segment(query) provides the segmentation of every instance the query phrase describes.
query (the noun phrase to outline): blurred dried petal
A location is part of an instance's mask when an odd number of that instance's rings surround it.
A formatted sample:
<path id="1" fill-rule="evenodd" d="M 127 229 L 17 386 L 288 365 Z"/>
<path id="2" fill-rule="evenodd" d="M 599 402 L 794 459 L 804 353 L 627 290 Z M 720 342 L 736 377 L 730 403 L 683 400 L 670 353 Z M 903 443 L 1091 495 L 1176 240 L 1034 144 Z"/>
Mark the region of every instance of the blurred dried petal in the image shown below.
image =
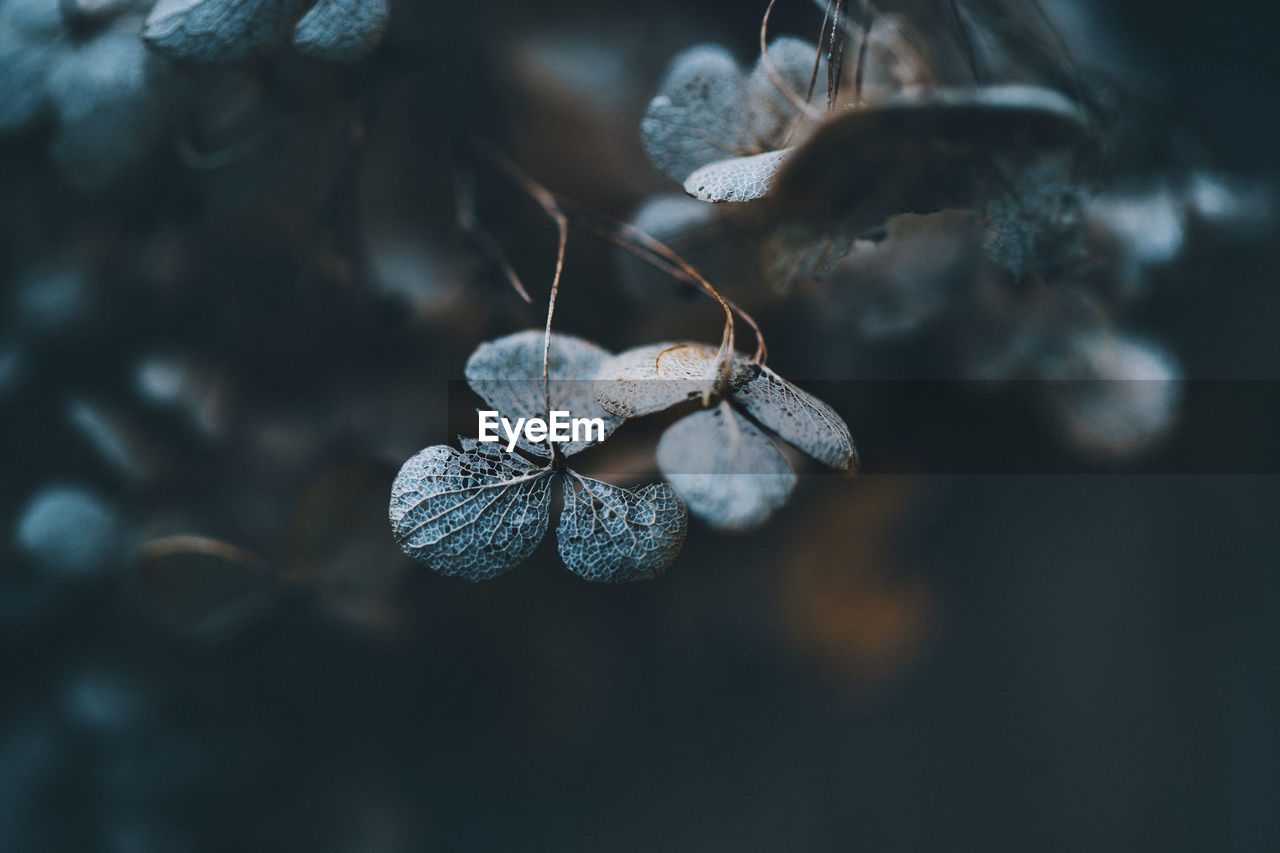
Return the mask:
<path id="1" fill-rule="evenodd" d="M 727 50 L 715 45 L 701 45 L 686 50 L 675 58 L 643 118 L 641 129 L 646 151 L 659 170 L 681 184 L 691 173 L 705 164 L 729 157 L 752 153 L 753 141 L 746 126 L 747 106 L 745 76 Z"/>
<path id="2" fill-rule="evenodd" d="M 92 575 L 116 566 L 123 556 L 126 548 L 126 526 L 119 514 L 102 497 L 87 489 L 76 486 L 50 486 L 33 495 L 19 514 L 14 536 L 15 548 L 48 571 L 66 577 Z"/>
<path id="3" fill-rule="evenodd" d="M 1049 89 L 1020 84 L 971 88 L 937 88 L 918 95 L 899 95 L 867 108 L 838 111 L 824 122 L 779 169 L 770 199 L 785 216 L 823 225 L 838 219 L 856 235 L 899 213 L 928 213 L 947 208 L 969 208 L 994 186 L 1003 186 L 1005 172 L 1030 166 L 1048 154 L 1072 150 L 1081 140 L 1086 127 L 1080 109 L 1066 97 Z"/>
<path id="4" fill-rule="evenodd" d="M 60 7 L 60 0 L 6 0 L 0 6 L 0 37 L 11 34 L 17 40 L 29 46 L 50 42 L 65 32 L 64 23 Z"/>
<path id="5" fill-rule="evenodd" d="M 984 216 L 990 235 L 985 247 L 988 256 L 1018 279 L 1032 272 L 1051 274 L 1080 265 L 1084 257 L 1082 241 L 1085 232 L 1084 193 L 1078 182 L 1064 165 L 1048 165 L 1025 170 L 1017 175 L 1006 192 L 997 194 L 986 201 Z"/>
<path id="6" fill-rule="evenodd" d="M 389 16 L 388 0 L 319 0 L 297 23 L 293 32 L 293 43 L 298 52 L 313 58 L 334 62 L 352 63 L 367 55 L 378 43 L 384 34 Z"/>
<path id="7" fill-rule="evenodd" d="M 1122 241 L 1129 255 L 1141 265 L 1153 265 L 1165 263 L 1174 259 L 1182 248 L 1185 230 L 1185 210 L 1181 202 L 1169 187 L 1162 186 L 1149 193 L 1131 194 L 1118 192 L 1105 194 L 1092 201 L 1089 207 L 1089 218 L 1094 224 Z"/>
<path id="8" fill-rule="evenodd" d="M 22 268 L 17 275 L 13 292 L 9 294 L 15 318 L 23 332 L 54 335 L 70 333 L 74 325 L 90 313 L 91 293 L 85 270 L 71 252 L 64 252 Z"/>
<path id="9" fill-rule="evenodd" d="M 9 133 L 24 129 L 36 121 L 45 103 L 44 81 L 51 52 L 48 48 L 24 43 L 15 38 L 12 33 L 0 28 L 0 133 Z M 0 21 L 6 17 L 0 12 Z"/>
<path id="10" fill-rule="evenodd" d="M 733 531 L 748 530 L 762 525 L 775 510 L 785 504 L 796 483 L 796 474 L 769 438 L 748 420 L 736 414 L 728 404 L 722 402 L 718 407 L 700 411 L 679 420 L 665 431 L 656 449 L 656 461 L 664 477 L 688 506 L 689 511 L 717 529 Z"/>
<path id="11" fill-rule="evenodd" d="M 790 36 L 779 36 L 768 44 L 768 59 L 774 73 L 770 74 L 763 57 L 758 58 L 749 76 L 747 84 L 747 97 L 751 113 L 751 126 L 757 138 L 768 141 L 769 147 L 778 147 L 797 125 L 798 109 L 791 99 L 778 87 L 774 74 L 789 90 L 791 94 L 803 100 L 808 91 L 816 59 L 818 60 L 815 92 L 825 91 L 827 72 L 826 55 L 814 44 L 806 40 Z M 809 119 L 799 124 L 811 124 L 813 120 Z"/>
<path id="12" fill-rule="evenodd" d="M 116 405 L 74 396 L 67 401 L 65 411 L 68 423 L 80 437 L 98 456 L 104 463 L 116 472 L 132 480 L 147 480 L 155 477 L 161 470 L 159 450 L 141 429 L 136 419 Z"/>
<path id="13" fill-rule="evenodd" d="M 1233 235 L 1256 236 L 1270 228 L 1274 221 L 1276 204 L 1274 188 L 1234 176 L 1205 171 L 1198 171 L 1191 175 L 1185 190 L 1189 212 L 1199 221 L 1221 229 Z"/>
<path id="14" fill-rule="evenodd" d="M 807 280 L 822 280 L 828 277 L 836 266 L 854 246 L 856 236 L 850 228 L 838 222 L 831 226 L 814 227 L 809 225 L 783 221 L 773 228 L 759 250 L 759 262 L 763 281 L 774 294 L 785 297 L 798 285 Z"/>
<path id="15" fill-rule="evenodd" d="M 173 58 L 202 62 L 229 62 L 243 59 L 277 45 L 281 42 L 292 17 L 294 2 L 290 0 L 158 0 L 146 19 L 142 36 L 147 45 Z"/>
<path id="16" fill-rule="evenodd" d="M 1106 457 L 1129 457 L 1150 449 L 1173 428 L 1181 396 L 1181 371 L 1174 359 L 1160 347 L 1134 338 L 1106 332 L 1085 332 L 1072 336 L 1065 351 L 1040 368 L 1046 382 L 1046 396 L 1057 425 L 1077 450 Z"/>
<path id="17" fill-rule="evenodd" d="M 188 354 L 156 354 L 145 357 L 138 363 L 135 374 L 135 384 L 141 396 L 158 407 L 176 410 L 205 438 L 216 438 L 225 434 L 231 418 L 231 405 L 228 379 Z"/>
<path id="18" fill-rule="evenodd" d="M 60 57 L 51 70 L 45 87 L 59 124 L 51 145 L 51 155 L 74 185 L 91 191 L 107 186 L 141 164 L 152 151 L 166 123 L 166 93 L 162 62 L 149 54 L 132 29 L 121 27 L 110 29 Z"/>
<path id="19" fill-rule="evenodd" d="M 916 333 L 970 293 L 972 280 L 983 263 L 982 225 L 969 212 L 947 211 L 929 215 L 901 214 L 886 222 L 885 236 L 878 241 L 858 240 L 852 251 L 835 266 L 824 286 L 825 303 L 833 307 L 829 318 L 840 323 L 841 332 L 850 317 L 863 337 L 874 340 L 895 338 Z"/>

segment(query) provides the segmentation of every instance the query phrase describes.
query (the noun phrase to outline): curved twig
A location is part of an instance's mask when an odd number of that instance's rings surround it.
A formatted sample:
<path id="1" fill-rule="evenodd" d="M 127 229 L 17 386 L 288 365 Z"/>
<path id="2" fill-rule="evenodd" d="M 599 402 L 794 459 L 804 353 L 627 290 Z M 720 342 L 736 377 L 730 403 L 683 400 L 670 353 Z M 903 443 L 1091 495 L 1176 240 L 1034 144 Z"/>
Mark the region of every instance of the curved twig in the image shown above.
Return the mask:
<path id="1" fill-rule="evenodd" d="M 770 0 L 761 22 L 760 33 L 761 62 L 771 80 L 775 86 L 792 104 L 803 115 L 816 119 L 821 119 L 824 113 L 814 107 L 790 88 L 778 72 L 768 55 L 767 38 L 768 23 L 776 0 Z"/>
<path id="2" fill-rule="evenodd" d="M 549 413 L 549 353 L 550 331 L 564 262 L 568 228 L 570 224 L 608 239 L 674 277 L 695 284 L 707 295 L 716 300 L 724 312 L 725 320 L 719 357 L 718 387 L 727 379 L 735 346 L 735 316 L 740 317 L 752 330 L 756 340 L 756 347 L 752 360 L 754 364 L 764 364 L 767 358 L 767 348 L 760 327 L 748 313 L 724 296 L 700 273 L 672 249 L 634 226 L 616 220 L 557 195 L 526 174 L 508 158 L 486 142 L 477 138 L 472 140 L 477 150 L 491 160 L 532 198 L 556 224 L 558 235 L 556 267 L 549 298 L 544 340 L 543 367 L 544 393 Z"/>

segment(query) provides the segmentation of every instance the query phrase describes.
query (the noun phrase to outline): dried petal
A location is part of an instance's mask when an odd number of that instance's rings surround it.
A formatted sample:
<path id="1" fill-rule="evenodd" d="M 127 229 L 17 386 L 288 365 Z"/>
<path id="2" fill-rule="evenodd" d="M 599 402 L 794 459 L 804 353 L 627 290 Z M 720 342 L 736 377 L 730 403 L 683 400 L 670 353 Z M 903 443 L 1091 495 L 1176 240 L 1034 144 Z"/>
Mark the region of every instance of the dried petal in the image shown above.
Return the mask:
<path id="1" fill-rule="evenodd" d="M 629 490 L 578 475 L 570 470 L 563 480 L 564 508 L 557 527 L 559 554 L 569 570 L 587 580 L 602 582 L 627 582 L 651 579 L 665 571 L 680 551 L 687 531 L 687 513 L 684 505 L 667 484 L 652 484 L 636 490 Z"/>
<path id="2" fill-rule="evenodd" d="M 789 216 L 824 225 L 839 217 L 855 235 L 878 225 L 893 215 L 906 212 L 927 213 L 942 209 L 971 207 L 1008 172 L 1030 165 L 1047 153 L 1068 150 L 1080 142 L 1086 126 L 1080 110 L 1067 97 L 1048 89 L 1023 84 L 974 88 L 934 89 L 922 95 L 892 97 L 877 106 L 842 111 L 823 123 L 779 170 L 770 198 Z"/>
<path id="3" fill-rule="evenodd" d="M 796 476 L 783 456 L 765 434 L 748 420 L 736 414 L 728 404 L 722 402 L 718 407 L 697 412 L 682 419 L 666 430 L 656 449 L 656 462 L 664 476 L 693 513 L 714 527 L 725 530 L 747 530 L 763 524 L 775 509 L 785 504 L 796 482 Z"/>
<path id="4" fill-rule="evenodd" d="M 1031 272 L 1052 273 L 1081 267 L 1085 254 L 1082 242 L 1085 231 L 1084 192 L 1065 164 L 1052 164 L 1028 169 L 1014 176 L 1007 191 L 988 199 L 984 211 L 984 219 L 990 234 L 985 247 L 987 255 L 1019 280 Z"/>
<path id="5" fill-rule="evenodd" d="M 75 49 L 64 53 L 51 69 L 45 87 L 59 125 L 51 144 L 51 155 L 74 185 L 84 189 L 98 189 L 115 182 L 132 168 L 139 167 L 163 135 L 169 91 L 165 84 L 165 62 L 150 54 L 137 38 L 136 29 L 120 26 L 104 32 Z"/>
<path id="6" fill-rule="evenodd" d="M 632 418 L 654 413 L 686 400 L 700 396 L 715 383 L 718 349 L 704 344 L 689 342 L 663 342 L 634 348 L 611 358 L 601 366 L 596 375 L 595 397 L 607 411 L 624 418 Z M 747 361 L 741 354 L 735 354 L 731 384 L 749 377 Z"/>
<path id="7" fill-rule="evenodd" d="M 846 423 L 831 407 L 782 378 L 766 366 L 760 365 L 758 375 L 743 384 L 734 391 L 732 399 L 757 420 L 775 432 L 786 441 L 823 463 L 840 470 L 848 470 L 856 461 L 856 450 Z"/>
<path id="8" fill-rule="evenodd" d="M 527 558 L 541 540 L 548 524 L 551 470 L 538 468 L 517 455 L 505 453 L 494 445 L 465 442 L 463 453 L 442 444 L 424 449 L 405 463 L 393 483 L 389 516 L 397 542 L 408 556 L 437 572 L 476 581 L 489 579 L 508 571 Z"/>
<path id="9" fill-rule="evenodd" d="M 747 95 L 751 110 L 751 119 L 753 130 L 759 138 L 779 147 L 797 122 L 798 108 L 779 87 L 766 65 L 763 56 L 757 60 L 747 82 Z M 804 99 L 808 93 L 810 81 L 814 71 L 815 58 L 819 59 L 816 91 L 824 91 L 827 72 L 826 58 L 813 43 L 792 36 L 779 36 L 768 45 L 768 58 L 773 71 L 794 96 Z M 809 124 L 811 120 L 803 120 L 801 126 Z"/>
<path id="10" fill-rule="evenodd" d="M 731 158 L 712 163 L 693 172 L 684 183 L 684 190 L 699 200 L 714 202 L 742 202 L 755 200 L 764 197 L 773 185 L 774 178 L 780 167 L 795 150 L 788 148 L 745 157 Z"/>
<path id="11" fill-rule="evenodd" d="M 1176 422 L 1181 395 L 1181 371 L 1176 361 L 1164 349 L 1126 335 L 1092 331 L 1073 334 L 1064 353 L 1040 367 L 1041 375 L 1054 381 L 1044 383 L 1046 399 L 1065 438 L 1079 451 L 1104 457 L 1125 458 L 1149 450 L 1168 434 Z"/>
<path id="12" fill-rule="evenodd" d="M 44 105 L 45 99 L 43 84 L 52 51 L 41 45 L 30 45 L 13 38 L 10 33 L 0 32 L 0 133 L 6 133 L 23 129 L 38 118 Z"/>
<path id="13" fill-rule="evenodd" d="M 682 182 L 695 170 L 708 163 L 737 155 L 757 153 L 747 127 L 746 78 L 728 51 L 717 46 L 702 45 L 691 48 L 676 57 L 642 121 L 641 130 L 646 151 L 657 167 L 671 179 Z"/>
<path id="14" fill-rule="evenodd" d="M 542 330 L 527 330 L 485 343 L 476 349 L 466 363 L 465 374 L 471 388 L 501 415 L 514 422 L 516 418 L 547 417 L 542 370 L 544 335 Z M 551 338 L 548 367 L 551 410 L 570 412 L 570 418 L 601 418 L 605 425 L 604 438 L 608 437 L 622 420 L 603 409 L 594 394 L 592 381 L 598 370 L 610 357 L 608 351 L 583 339 L 553 332 Z M 593 433 L 591 440 L 570 441 L 559 445 L 564 456 L 572 455 L 598 442 Z M 528 451 L 550 457 L 549 443 L 531 444 L 522 438 L 518 446 Z"/>
<path id="15" fill-rule="evenodd" d="M 318 59 L 335 62 L 352 63 L 367 55 L 379 42 L 385 31 L 389 15 L 388 0 L 319 0 L 300 20 L 293 30 L 293 44 L 300 53 Z"/>
<path id="16" fill-rule="evenodd" d="M 888 219 L 882 240 L 857 240 L 851 253 L 836 265 L 824 290 L 829 311 L 827 317 L 832 329 L 846 332 L 851 318 L 860 335 L 867 339 L 888 339 L 907 335 L 922 329 L 963 297 L 982 261 L 983 225 L 966 211 L 946 211 L 928 215 L 904 214 Z"/>
<path id="17" fill-rule="evenodd" d="M 149 46 L 171 57 L 199 62 L 229 62 L 243 59 L 281 42 L 291 20 L 294 3 L 289 0 L 158 0 L 145 21 L 142 37 Z"/>
<path id="18" fill-rule="evenodd" d="M 87 576 L 108 570 L 116 566 L 123 550 L 122 544 L 127 534 L 127 528 L 119 513 L 98 494 L 77 486 L 48 486 L 33 496 L 20 513 L 14 535 L 15 550 L 53 574 L 65 577 Z"/>

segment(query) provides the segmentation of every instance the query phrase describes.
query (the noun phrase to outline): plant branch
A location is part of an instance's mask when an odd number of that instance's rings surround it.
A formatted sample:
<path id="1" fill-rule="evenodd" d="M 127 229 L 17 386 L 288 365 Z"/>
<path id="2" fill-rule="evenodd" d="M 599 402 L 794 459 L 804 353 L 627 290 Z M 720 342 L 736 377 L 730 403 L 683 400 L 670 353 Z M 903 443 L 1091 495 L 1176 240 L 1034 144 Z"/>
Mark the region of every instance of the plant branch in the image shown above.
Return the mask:
<path id="1" fill-rule="evenodd" d="M 768 24 L 776 0 L 770 0 L 762 19 L 759 38 L 762 64 L 774 85 L 796 108 L 802 115 L 817 119 L 822 118 L 822 112 L 814 108 L 806 99 L 802 99 L 798 93 L 794 92 L 778 72 L 769 56 L 767 42 Z"/>

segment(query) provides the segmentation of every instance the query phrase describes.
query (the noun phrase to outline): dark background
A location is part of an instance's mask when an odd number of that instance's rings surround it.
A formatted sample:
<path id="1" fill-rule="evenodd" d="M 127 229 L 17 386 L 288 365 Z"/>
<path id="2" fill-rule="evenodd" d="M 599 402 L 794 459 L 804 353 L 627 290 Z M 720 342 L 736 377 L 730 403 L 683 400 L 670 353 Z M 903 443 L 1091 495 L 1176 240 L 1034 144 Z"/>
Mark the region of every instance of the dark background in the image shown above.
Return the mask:
<path id="1" fill-rule="evenodd" d="M 520 569 L 482 586 L 435 576 L 400 557 L 385 524 L 386 491 L 401 459 L 467 425 L 444 402 L 477 342 L 539 322 L 554 232 L 518 195 L 485 208 L 536 298 L 524 308 L 451 224 L 450 133 L 467 126 L 495 140 L 549 187 L 620 217 L 667 183 L 646 164 L 635 129 L 670 55 L 709 39 L 751 59 L 762 9 L 728 1 L 639 6 L 567 3 L 395 6 L 385 52 L 351 76 L 296 88 L 279 141 L 248 165 L 190 178 L 167 148 L 123 182 L 89 194 L 68 187 L 47 163 L 43 130 L 0 139 L 3 261 L 13 271 L 32 253 L 72 253 L 93 270 L 87 310 L 42 337 L 6 322 L 27 372 L 0 401 L 0 522 L 11 531 L 27 498 L 48 483 L 79 482 L 99 492 L 126 520 L 128 552 L 88 578 L 49 580 L 7 540 L 0 555 L 0 850 L 1275 850 L 1280 843 L 1280 580 L 1280 490 L 1274 474 L 1127 473 L 803 476 L 795 500 L 758 533 L 726 538 L 696 522 L 672 571 L 652 583 L 615 587 L 586 584 L 560 568 L 550 537 Z M 1265 3 L 1109 3 L 1103 14 L 1133 81 L 1215 166 L 1263 184 L 1277 180 L 1275 15 Z M 1277 242 L 1210 246 L 1185 263 L 1132 320 L 1175 352 L 1192 379 L 1279 379 Z M 163 577 L 184 567 L 135 557 L 140 543 L 176 533 L 214 537 L 256 554 L 269 581 L 237 580 L 258 606 L 213 631 L 175 616 Z M 1058 471 L 1073 463 L 1031 414 L 1010 430 L 1000 405 L 958 398 L 918 414 L 888 398 L 864 407 L 830 393 L 854 433 L 927 448 L 939 425 L 978 442 L 995 427 Z M 573 234 L 558 326 L 619 349 L 651 338 L 671 317 L 621 300 L 610 247 Z M 192 435 L 182 410 L 156 411 L 135 399 L 134 373 L 150 353 L 174 350 L 214 373 L 232 425 L 212 438 Z M 776 369 L 793 379 L 839 379 L 801 311 L 783 304 L 763 314 Z M 349 220 L 356 209 L 385 269 L 416 286 L 375 293 L 350 269 Z M 1181 437 L 1178 448 L 1272 440 L 1274 419 L 1241 417 Z M 125 463 L 103 458 L 101 432 L 68 416 L 77 399 L 95 405 L 126 443 Z M 339 181 L 354 117 L 369 120 L 354 191 Z M 386 261 L 377 241 L 428 234 L 428 260 Z M 885 367 L 922 359 L 920 346 L 870 348 L 862 357 Z M 714 311 L 694 303 L 677 328 L 717 333 Z M 817 29 L 812 10 L 796 7 L 778 16 L 779 31 Z"/>

